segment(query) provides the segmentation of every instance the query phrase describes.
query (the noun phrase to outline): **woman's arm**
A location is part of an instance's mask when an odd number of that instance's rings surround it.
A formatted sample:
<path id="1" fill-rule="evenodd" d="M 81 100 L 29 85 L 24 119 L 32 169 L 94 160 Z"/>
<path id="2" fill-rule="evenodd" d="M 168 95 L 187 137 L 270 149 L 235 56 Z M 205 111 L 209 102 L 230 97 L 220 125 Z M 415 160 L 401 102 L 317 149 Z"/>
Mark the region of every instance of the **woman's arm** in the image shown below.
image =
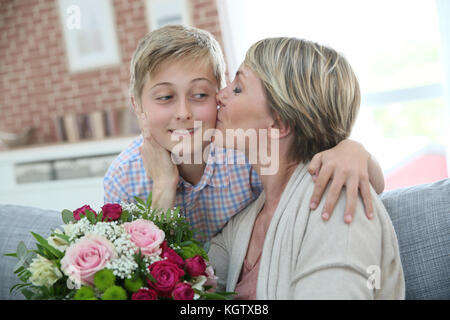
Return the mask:
<path id="1" fill-rule="evenodd" d="M 346 206 L 344 213 L 344 219 L 346 223 L 350 223 L 353 219 L 358 192 L 360 192 L 364 203 L 366 215 L 370 220 L 373 216 L 373 208 L 370 190 L 370 183 L 379 195 L 384 189 L 384 178 L 382 170 L 375 158 L 358 142 L 350 140 L 343 140 L 336 147 L 316 154 L 309 165 L 308 170 L 313 177 L 315 183 L 315 187 L 311 199 L 311 209 L 315 209 L 320 201 L 324 191 L 331 179 L 330 191 L 328 193 L 322 216 L 324 220 L 328 220 L 333 212 L 337 199 L 345 185 L 347 195 Z"/>
<path id="2" fill-rule="evenodd" d="M 210 247 L 208 253 L 209 260 L 215 272 L 215 275 L 218 277 L 217 288 L 218 291 L 226 291 L 229 261 L 230 257 L 227 249 L 223 233 L 221 232 L 212 239 L 210 243 Z"/>
<path id="3" fill-rule="evenodd" d="M 313 270 L 307 275 L 294 278 L 295 284 L 294 297 L 291 299 L 300 300 L 374 300 L 374 291 L 367 286 L 368 274 L 364 274 L 355 268 L 349 265 L 337 266 L 325 266 L 317 270 Z"/>

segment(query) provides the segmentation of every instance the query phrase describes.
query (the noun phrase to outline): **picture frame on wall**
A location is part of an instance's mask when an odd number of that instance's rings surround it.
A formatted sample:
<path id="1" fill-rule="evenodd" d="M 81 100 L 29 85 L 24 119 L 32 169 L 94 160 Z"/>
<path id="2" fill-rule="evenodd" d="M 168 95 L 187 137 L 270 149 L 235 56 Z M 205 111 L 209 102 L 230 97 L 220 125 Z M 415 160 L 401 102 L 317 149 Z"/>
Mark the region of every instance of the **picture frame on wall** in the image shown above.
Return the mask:
<path id="1" fill-rule="evenodd" d="M 58 0 L 59 8 L 69 67 L 69 72 L 77 72 L 89 70 L 112 65 L 116 65 L 120 63 L 118 43 L 115 26 L 114 12 L 111 0 Z"/>
<path id="2" fill-rule="evenodd" d="M 189 6 L 187 0 L 146 0 L 147 16 L 149 24 L 150 30 L 154 30 L 159 28 L 165 25 L 174 24 L 191 25 Z"/>

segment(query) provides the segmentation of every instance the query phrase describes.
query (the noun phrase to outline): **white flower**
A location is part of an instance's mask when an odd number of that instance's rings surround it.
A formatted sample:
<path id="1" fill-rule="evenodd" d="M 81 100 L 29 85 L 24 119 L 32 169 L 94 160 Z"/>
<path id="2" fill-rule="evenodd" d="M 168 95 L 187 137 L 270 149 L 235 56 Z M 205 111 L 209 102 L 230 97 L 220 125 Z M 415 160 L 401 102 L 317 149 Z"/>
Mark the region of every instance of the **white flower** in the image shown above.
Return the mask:
<path id="1" fill-rule="evenodd" d="M 70 223 L 62 226 L 64 231 L 64 234 L 68 236 L 70 238 L 72 237 L 76 228 L 75 224 Z"/>
<path id="2" fill-rule="evenodd" d="M 28 269 L 32 275 L 30 279 L 33 285 L 50 287 L 59 279 L 63 276 L 59 269 L 49 260 L 39 255 L 33 260 Z"/>
<path id="3" fill-rule="evenodd" d="M 200 275 L 201 276 L 194 277 L 191 282 L 191 285 L 193 289 L 196 289 L 200 291 L 203 291 L 203 286 L 206 282 L 207 280 L 206 276 Z M 200 294 L 199 296 L 196 292 L 194 295 L 194 300 L 196 300 L 200 298 Z"/>
<path id="4" fill-rule="evenodd" d="M 57 236 L 50 236 L 47 240 L 49 244 L 50 245 L 55 248 L 63 252 L 65 251 L 69 244 L 68 242 L 61 238 Z M 62 233 L 59 229 L 55 229 L 54 232 L 55 233 L 62 234 Z"/>

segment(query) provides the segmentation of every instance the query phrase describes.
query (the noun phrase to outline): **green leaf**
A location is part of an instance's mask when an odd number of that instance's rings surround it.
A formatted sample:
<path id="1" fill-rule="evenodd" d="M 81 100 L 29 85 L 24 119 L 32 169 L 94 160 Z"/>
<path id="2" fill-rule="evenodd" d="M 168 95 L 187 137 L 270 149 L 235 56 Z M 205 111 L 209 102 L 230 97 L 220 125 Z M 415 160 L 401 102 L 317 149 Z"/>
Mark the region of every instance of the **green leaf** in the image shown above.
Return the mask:
<path id="1" fill-rule="evenodd" d="M 101 210 L 100 213 L 97 215 L 96 222 L 101 222 L 103 218 L 103 213 Z"/>
<path id="2" fill-rule="evenodd" d="M 137 202 L 137 203 L 141 205 L 145 208 L 146 206 L 146 202 L 140 198 L 135 196 L 134 198 Z"/>
<path id="3" fill-rule="evenodd" d="M 29 251 L 19 259 L 19 260 L 14 267 L 13 270 L 15 270 L 15 272 L 21 272 L 18 270 L 22 267 L 28 267 L 28 266 L 32 261 L 35 256 L 35 253 L 31 251 Z"/>
<path id="4" fill-rule="evenodd" d="M 125 223 L 126 222 L 128 222 L 129 212 L 127 210 L 123 210 L 121 215 L 120 220 Z"/>
<path id="5" fill-rule="evenodd" d="M 208 300 L 226 300 L 231 299 L 231 296 L 237 294 L 233 292 L 209 293 L 210 292 L 202 292 L 195 289 L 193 290 L 200 295 L 204 297 Z"/>
<path id="6" fill-rule="evenodd" d="M 3 256 L 14 257 L 18 258 L 16 253 L 6 253 L 8 254 L 3 254 L 5 255 Z"/>
<path id="7" fill-rule="evenodd" d="M 96 224 L 96 219 L 97 219 L 95 214 L 91 211 L 87 209 L 86 211 L 85 209 L 86 216 L 90 223 L 92 224 Z"/>
<path id="8" fill-rule="evenodd" d="M 17 251 L 16 252 L 19 259 L 28 253 L 28 250 L 24 242 L 22 241 L 20 241 L 17 247 Z"/>
<path id="9" fill-rule="evenodd" d="M 62 239 L 63 240 L 67 242 L 69 242 L 70 238 L 69 236 L 62 234 L 57 233 L 53 233 L 53 235 L 57 237 Z"/>
<path id="10" fill-rule="evenodd" d="M 42 247 L 43 248 L 53 255 L 56 257 L 54 258 L 61 259 L 64 255 L 64 253 L 55 248 L 48 244 L 48 241 L 41 236 L 33 232 L 30 233 L 33 235 L 33 236 L 39 243 Z"/>
<path id="11" fill-rule="evenodd" d="M 146 202 L 146 206 L 147 208 L 151 208 L 152 202 L 152 192 L 150 192 Z"/>
<path id="12" fill-rule="evenodd" d="M 62 219 L 65 224 L 70 224 L 68 223 L 74 222 L 76 221 L 74 217 L 74 215 L 72 211 L 65 209 L 62 212 Z"/>
<path id="13" fill-rule="evenodd" d="M 23 288 L 29 287 L 32 284 L 30 283 L 20 283 L 18 284 L 17 284 L 11 287 L 10 291 L 9 291 L 11 295 L 14 291 L 16 291 Z"/>
<path id="14" fill-rule="evenodd" d="M 151 282 L 156 283 L 157 282 L 155 278 L 149 273 L 146 275 Z"/>

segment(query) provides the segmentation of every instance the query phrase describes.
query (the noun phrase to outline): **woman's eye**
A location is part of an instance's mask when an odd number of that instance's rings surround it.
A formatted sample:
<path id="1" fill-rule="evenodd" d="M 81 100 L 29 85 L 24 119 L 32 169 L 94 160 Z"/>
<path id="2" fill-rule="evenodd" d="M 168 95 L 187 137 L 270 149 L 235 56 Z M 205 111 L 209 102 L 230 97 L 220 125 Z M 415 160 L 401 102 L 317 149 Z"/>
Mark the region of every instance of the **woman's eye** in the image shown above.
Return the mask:
<path id="1" fill-rule="evenodd" d="M 235 87 L 232 91 L 236 94 L 238 94 L 242 92 L 242 91 L 239 87 Z"/>

